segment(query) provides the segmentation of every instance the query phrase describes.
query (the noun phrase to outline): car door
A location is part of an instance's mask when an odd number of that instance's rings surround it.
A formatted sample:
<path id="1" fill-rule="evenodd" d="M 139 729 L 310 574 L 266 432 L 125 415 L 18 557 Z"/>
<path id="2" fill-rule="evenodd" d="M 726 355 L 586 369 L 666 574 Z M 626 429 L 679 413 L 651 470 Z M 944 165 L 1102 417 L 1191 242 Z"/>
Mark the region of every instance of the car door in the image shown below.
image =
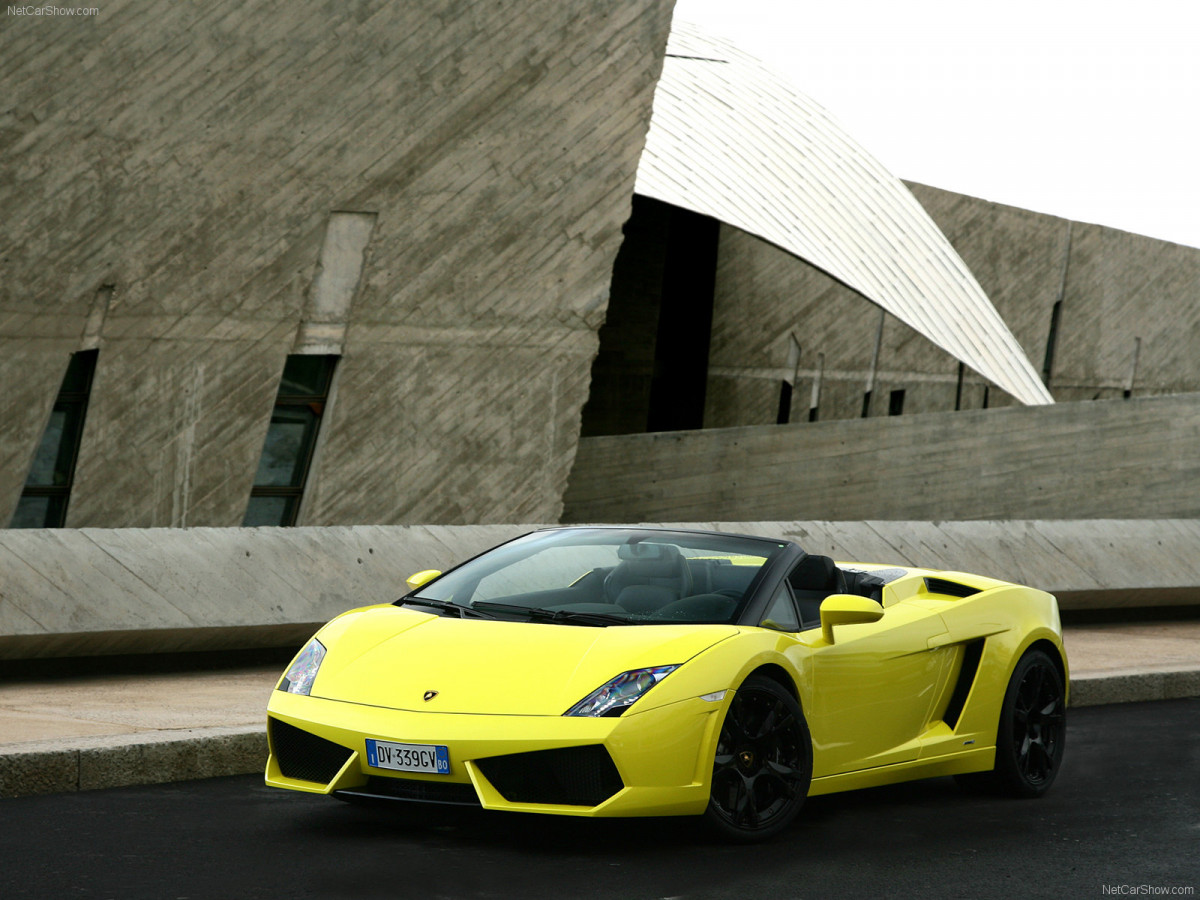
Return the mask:
<path id="1" fill-rule="evenodd" d="M 832 645 L 823 640 L 820 626 L 801 631 L 797 638 L 810 652 L 809 666 L 813 692 L 806 713 L 814 744 L 814 778 L 914 760 L 921 750 L 920 738 L 927 728 L 932 709 L 953 657 L 936 639 L 947 631 L 938 613 L 901 601 L 886 608 L 881 619 L 873 623 L 835 626 Z"/>

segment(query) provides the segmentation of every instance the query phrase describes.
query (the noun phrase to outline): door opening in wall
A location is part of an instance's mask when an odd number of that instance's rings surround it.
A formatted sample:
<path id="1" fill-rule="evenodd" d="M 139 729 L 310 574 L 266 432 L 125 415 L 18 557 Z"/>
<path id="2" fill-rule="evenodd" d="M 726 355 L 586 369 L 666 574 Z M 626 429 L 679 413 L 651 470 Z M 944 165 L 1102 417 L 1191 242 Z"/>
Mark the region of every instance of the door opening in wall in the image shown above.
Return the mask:
<path id="1" fill-rule="evenodd" d="M 624 226 L 624 240 L 615 262 L 605 323 L 599 331 L 600 347 L 592 368 L 591 388 L 582 415 L 581 437 L 701 428 L 703 424 L 720 224 L 715 219 L 635 194 L 630 218 Z"/>

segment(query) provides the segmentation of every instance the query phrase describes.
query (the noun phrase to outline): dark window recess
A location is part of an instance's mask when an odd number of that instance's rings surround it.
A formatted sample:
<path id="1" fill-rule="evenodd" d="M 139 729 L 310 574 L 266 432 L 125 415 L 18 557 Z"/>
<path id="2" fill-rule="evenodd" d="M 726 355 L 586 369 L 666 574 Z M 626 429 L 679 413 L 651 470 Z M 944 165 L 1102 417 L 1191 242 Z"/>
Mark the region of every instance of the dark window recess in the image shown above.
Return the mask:
<path id="1" fill-rule="evenodd" d="M 701 428 L 703 424 L 713 312 L 719 225 L 718 220 L 673 207 L 668 235 L 660 313 L 656 341 L 654 370 L 650 388 L 646 432 L 655 432 Z"/>
<path id="2" fill-rule="evenodd" d="M 777 424 L 788 424 L 790 419 L 790 414 L 793 390 L 793 385 L 789 382 L 785 380 L 781 382 L 778 411 L 777 416 Z"/>
<path id="3" fill-rule="evenodd" d="M 1052 377 L 1061 319 L 1062 307 L 1062 300 L 1058 300 L 1053 304 L 1047 338 L 1042 374 L 1043 383 L 1048 387 Z"/>
<path id="4" fill-rule="evenodd" d="M 68 504 L 98 351 L 90 350 L 73 354 L 35 457 L 10 527 L 18 528 L 64 527 Z"/>
<path id="5" fill-rule="evenodd" d="M 289 526 L 295 524 L 337 358 L 333 356 L 292 355 L 287 359 L 243 524 L 247 526 Z"/>
<path id="6" fill-rule="evenodd" d="M 905 389 L 898 389 L 890 392 L 889 401 L 889 407 L 888 416 L 894 416 L 902 415 L 905 397 Z"/>
<path id="7" fill-rule="evenodd" d="M 615 262 L 605 322 L 599 331 L 600 347 L 592 368 L 591 388 L 582 415 L 582 437 L 700 428 L 703 424 L 719 233 L 717 220 L 635 194 L 630 218 L 624 226 L 624 241 Z"/>

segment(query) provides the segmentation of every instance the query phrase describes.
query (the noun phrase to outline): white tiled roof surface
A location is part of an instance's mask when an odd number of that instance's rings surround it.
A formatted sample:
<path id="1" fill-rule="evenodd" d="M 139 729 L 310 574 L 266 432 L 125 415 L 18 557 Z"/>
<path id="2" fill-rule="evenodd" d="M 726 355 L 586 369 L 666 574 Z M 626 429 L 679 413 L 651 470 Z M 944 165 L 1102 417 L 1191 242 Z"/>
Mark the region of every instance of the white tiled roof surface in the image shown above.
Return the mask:
<path id="1" fill-rule="evenodd" d="M 1026 405 L 1054 402 L 1019 345 L 968 268 L 907 187 L 857 144 L 826 111 L 756 59 L 683 23 L 674 23 L 635 188 L 638 193 L 715 218 L 757 236 L 813 264 L 900 319 Z"/>

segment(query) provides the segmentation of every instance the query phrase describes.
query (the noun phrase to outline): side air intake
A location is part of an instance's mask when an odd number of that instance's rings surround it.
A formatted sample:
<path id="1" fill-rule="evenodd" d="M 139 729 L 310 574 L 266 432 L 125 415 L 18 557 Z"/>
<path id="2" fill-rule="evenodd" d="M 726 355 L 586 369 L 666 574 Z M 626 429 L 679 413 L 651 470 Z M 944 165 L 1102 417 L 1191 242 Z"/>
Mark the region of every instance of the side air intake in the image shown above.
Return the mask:
<path id="1" fill-rule="evenodd" d="M 967 643 L 963 647 L 963 657 L 953 693 L 942 719 L 952 730 L 956 727 L 977 674 L 985 639 L 978 639 Z"/>
<path id="2" fill-rule="evenodd" d="M 981 593 L 980 589 L 944 579 L 933 577 L 926 577 L 924 580 L 927 592 L 962 598 Z"/>

